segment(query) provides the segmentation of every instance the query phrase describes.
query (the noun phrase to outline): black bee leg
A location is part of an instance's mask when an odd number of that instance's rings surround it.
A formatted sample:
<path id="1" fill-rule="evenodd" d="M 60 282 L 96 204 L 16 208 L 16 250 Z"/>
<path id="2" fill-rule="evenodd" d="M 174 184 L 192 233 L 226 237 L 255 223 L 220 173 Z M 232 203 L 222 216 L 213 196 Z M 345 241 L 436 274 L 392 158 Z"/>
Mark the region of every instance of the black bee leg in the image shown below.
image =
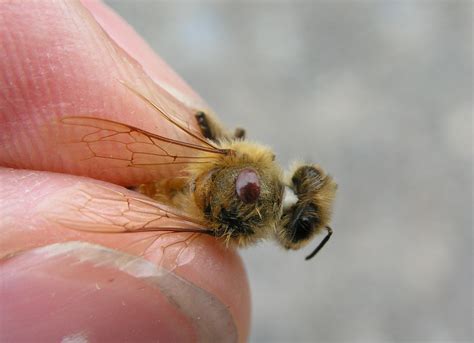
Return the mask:
<path id="1" fill-rule="evenodd" d="M 201 111 L 195 114 L 198 124 L 204 137 L 211 140 L 216 140 L 216 138 L 212 131 L 210 124 L 205 113 Z"/>
<path id="2" fill-rule="evenodd" d="M 237 139 L 241 140 L 245 139 L 245 130 L 241 128 L 236 129 L 233 135 L 222 127 L 218 122 L 218 121 L 211 116 L 201 111 L 200 111 L 195 114 L 195 116 L 202 133 L 204 137 L 213 141 L 217 142 L 221 140 L 233 140 Z"/>
<path id="3" fill-rule="evenodd" d="M 246 133 L 245 129 L 241 128 L 236 128 L 234 133 L 234 137 L 235 139 L 244 140 L 245 138 Z"/>

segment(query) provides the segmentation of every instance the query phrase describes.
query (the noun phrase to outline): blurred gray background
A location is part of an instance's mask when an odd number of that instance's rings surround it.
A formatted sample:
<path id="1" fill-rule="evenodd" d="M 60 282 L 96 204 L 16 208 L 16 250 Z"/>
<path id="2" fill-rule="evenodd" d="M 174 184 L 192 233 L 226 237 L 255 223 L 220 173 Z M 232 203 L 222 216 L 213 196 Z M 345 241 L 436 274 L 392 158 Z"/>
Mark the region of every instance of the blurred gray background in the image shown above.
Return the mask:
<path id="1" fill-rule="evenodd" d="M 432 342 L 467 342 L 473 340 L 472 160 L 472 1 L 342 2 L 209 2 L 107 1 L 109 5 L 125 18 L 149 43 L 216 111 L 229 127 L 240 125 L 247 128 L 249 136 L 273 147 L 284 167 L 297 158 L 320 163 L 335 177 L 340 186 L 332 226 L 336 232 L 329 243 L 314 260 L 305 263 L 304 258 L 313 246 L 303 251 L 288 253 L 269 242 L 242 252 L 248 271 L 253 297 L 252 342 Z"/>

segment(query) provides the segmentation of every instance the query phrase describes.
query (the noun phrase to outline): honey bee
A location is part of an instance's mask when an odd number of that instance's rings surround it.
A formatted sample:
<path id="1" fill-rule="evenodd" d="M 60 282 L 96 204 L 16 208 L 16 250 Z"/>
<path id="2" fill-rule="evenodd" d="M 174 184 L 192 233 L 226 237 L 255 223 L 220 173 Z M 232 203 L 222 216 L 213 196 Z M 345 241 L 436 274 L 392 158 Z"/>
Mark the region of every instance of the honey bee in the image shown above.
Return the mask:
<path id="1" fill-rule="evenodd" d="M 189 228 L 183 227 L 175 231 L 200 232 L 221 239 L 229 246 L 245 247 L 263 239 L 273 238 L 286 249 L 296 250 L 306 246 L 317 233 L 327 230 L 326 236 L 306 259 L 310 259 L 326 244 L 333 232 L 329 225 L 337 184 L 318 164 L 299 165 L 285 178 L 282 170 L 275 160 L 275 156 L 269 148 L 245 140 L 245 130 L 237 129 L 232 133 L 226 130 L 211 114 L 198 111 L 194 114 L 201 132 L 189 128 L 172 115 L 166 113 L 154 102 L 127 84 L 122 82 L 130 91 L 151 106 L 166 120 L 189 136 L 191 143 L 160 136 L 126 124 L 110 120 L 84 116 L 72 116 L 61 119 L 62 124 L 83 127 L 93 128 L 94 132 L 83 140 L 96 158 L 111 158 L 100 154 L 98 144 L 113 140 L 125 135 L 136 146 L 124 145 L 131 156 L 128 164 L 132 167 L 154 167 L 164 164 L 185 164 L 184 174 L 154 182 L 130 187 L 166 206 L 156 208 L 156 215 L 180 220 L 192 224 Z M 155 225 L 130 228 L 124 226 L 122 231 L 174 231 L 168 226 Z M 144 157 L 151 154 L 166 159 L 164 163 L 144 163 Z M 85 223 L 83 229 L 88 230 Z"/>

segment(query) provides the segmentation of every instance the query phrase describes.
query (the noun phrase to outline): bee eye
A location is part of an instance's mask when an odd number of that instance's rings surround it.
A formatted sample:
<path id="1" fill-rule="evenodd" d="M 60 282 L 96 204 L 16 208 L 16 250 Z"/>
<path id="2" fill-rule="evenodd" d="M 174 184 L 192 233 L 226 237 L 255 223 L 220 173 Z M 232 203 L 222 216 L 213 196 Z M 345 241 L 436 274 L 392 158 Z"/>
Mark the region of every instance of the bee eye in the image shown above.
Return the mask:
<path id="1" fill-rule="evenodd" d="M 239 198 L 245 203 L 251 203 L 255 202 L 259 198 L 260 192 L 260 184 L 257 172 L 255 170 L 248 168 L 244 168 L 246 169 L 241 170 L 236 180 L 236 191 Z"/>

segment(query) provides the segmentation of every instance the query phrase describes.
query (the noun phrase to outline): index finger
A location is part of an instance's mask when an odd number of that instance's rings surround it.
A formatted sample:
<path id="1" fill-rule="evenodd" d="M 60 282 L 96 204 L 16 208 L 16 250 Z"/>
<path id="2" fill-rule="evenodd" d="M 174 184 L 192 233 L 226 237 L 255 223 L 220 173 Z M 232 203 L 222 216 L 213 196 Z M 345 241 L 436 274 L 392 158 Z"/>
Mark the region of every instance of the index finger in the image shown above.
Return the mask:
<path id="1" fill-rule="evenodd" d="M 154 101 L 168 113 L 178 116 L 192 127 L 197 128 L 194 118 L 195 108 L 202 108 L 206 106 L 202 100 L 147 47 L 131 28 L 100 3 L 90 2 L 86 3 L 94 15 L 78 2 L 65 2 L 60 4 L 11 2 L 2 6 L 0 20 L 0 83 L 1 87 L 0 106 L 0 143 L 3 147 L 0 153 L 0 164 L 7 167 L 52 171 L 92 177 L 119 184 L 128 185 L 143 183 L 178 172 L 183 166 L 169 165 L 158 168 L 130 168 L 125 165 L 117 167 L 112 161 L 81 161 L 64 141 L 79 137 L 65 137 L 58 119 L 78 115 L 110 119 L 178 140 L 189 141 L 188 136 L 165 121 L 156 111 L 121 84 L 118 80 L 123 80 Z"/>

